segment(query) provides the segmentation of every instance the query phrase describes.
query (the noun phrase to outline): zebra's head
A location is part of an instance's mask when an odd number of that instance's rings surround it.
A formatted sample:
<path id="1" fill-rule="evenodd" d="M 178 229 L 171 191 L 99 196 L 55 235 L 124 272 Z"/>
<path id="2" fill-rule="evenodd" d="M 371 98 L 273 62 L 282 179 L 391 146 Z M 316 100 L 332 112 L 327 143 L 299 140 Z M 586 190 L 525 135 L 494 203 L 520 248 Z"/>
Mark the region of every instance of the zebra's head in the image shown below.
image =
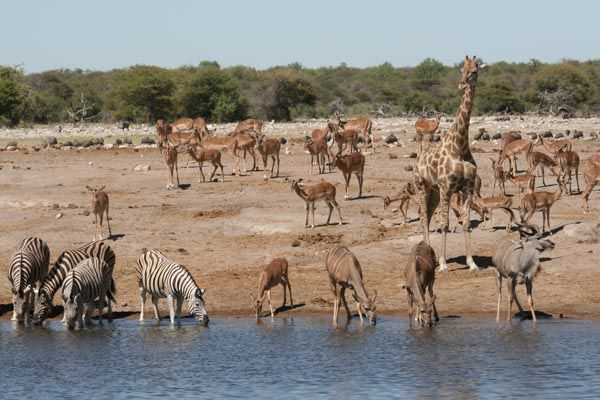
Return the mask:
<path id="1" fill-rule="evenodd" d="M 202 289 L 198 288 L 194 293 L 194 297 L 188 300 L 189 304 L 189 310 L 190 312 L 198 322 L 206 326 L 208 324 L 209 320 L 208 316 L 206 312 L 204 303 L 203 298 L 204 292 L 205 294 L 206 289 Z"/>
<path id="2" fill-rule="evenodd" d="M 24 289 L 12 289 L 13 297 L 13 308 L 16 318 L 16 320 L 20 322 L 23 321 L 28 312 L 30 299 L 31 289 L 33 288 L 29 285 Z"/>
<path id="3" fill-rule="evenodd" d="M 73 295 L 72 294 L 68 296 L 63 298 L 64 302 L 64 321 L 69 329 L 74 329 L 75 323 L 78 318 L 78 304 L 80 301 L 80 293 Z"/>
<path id="4" fill-rule="evenodd" d="M 34 312 L 33 317 L 33 322 L 36 324 L 40 324 L 46 319 L 47 319 L 50 311 L 53 307 L 52 300 L 42 291 L 34 289 L 35 294 L 39 296 L 35 304 Z"/>

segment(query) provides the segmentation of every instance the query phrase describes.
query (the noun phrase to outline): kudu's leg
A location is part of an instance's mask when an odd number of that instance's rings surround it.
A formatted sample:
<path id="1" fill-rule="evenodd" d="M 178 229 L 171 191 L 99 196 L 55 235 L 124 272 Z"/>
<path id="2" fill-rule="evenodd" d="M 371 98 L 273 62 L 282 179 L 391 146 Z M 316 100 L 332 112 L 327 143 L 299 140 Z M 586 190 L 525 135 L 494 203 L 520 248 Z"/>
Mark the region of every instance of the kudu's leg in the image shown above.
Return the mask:
<path id="1" fill-rule="evenodd" d="M 435 303 L 434 301 L 432 304 L 432 306 L 434 313 L 434 318 L 437 323 L 439 321 L 439 317 Z M 433 298 L 433 286 L 434 282 L 432 279 L 432 281 L 428 287 L 429 296 L 430 300 Z"/>
<path id="2" fill-rule="evenodd" d="M 528 281 L 525 282 L 526 289 L 528 300 L 529 305 L 532 316 L 533 321 L 536 322 L 537 320 L 534 308 L 533 300 L 532 295 L 532 282 L 528 280 Z"/>
<path id="3" fill-rule="evenodd" d="M 271 289 L 267 290 L 267 297 L 270 310 L 271 317 L 274 318 L 274 311 L 272 306 L 271 297 Z"/>
<path id="4" fill-rule="evenodd" d="M 501 297 L 502 299 L 502 276 L 497 271 L 497 278 L 496 282 L 498 295 L 497 298 L 497 309 L 496 322 L 498 323 L 500 319 Z"/>
<path id="5" fill-rule="evenodd" d="M 356 306 L 359 317 L 361 324 L 363 323 L 363 315 L 362 315 L 360 303 L 356 302 Z"/>

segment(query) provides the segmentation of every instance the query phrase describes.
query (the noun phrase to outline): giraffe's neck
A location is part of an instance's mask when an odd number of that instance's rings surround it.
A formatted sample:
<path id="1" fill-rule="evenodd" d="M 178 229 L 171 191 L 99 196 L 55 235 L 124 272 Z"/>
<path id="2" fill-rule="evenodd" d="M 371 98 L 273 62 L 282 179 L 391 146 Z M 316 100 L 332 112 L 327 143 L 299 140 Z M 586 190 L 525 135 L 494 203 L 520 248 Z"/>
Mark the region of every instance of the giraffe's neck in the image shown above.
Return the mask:
<path id="1" fill-rule="evenodd" d="M 467 83 L 456 117 L 450 130 L 444 137 L 446 143 L 450 143 L 455 144 L 460 153 L 464 155 L 468 153 L 470 156 L 469 144 L 469 139 L 468 135 L 469 131 L 470 117 L 475 92 L 476 82 Z"/>

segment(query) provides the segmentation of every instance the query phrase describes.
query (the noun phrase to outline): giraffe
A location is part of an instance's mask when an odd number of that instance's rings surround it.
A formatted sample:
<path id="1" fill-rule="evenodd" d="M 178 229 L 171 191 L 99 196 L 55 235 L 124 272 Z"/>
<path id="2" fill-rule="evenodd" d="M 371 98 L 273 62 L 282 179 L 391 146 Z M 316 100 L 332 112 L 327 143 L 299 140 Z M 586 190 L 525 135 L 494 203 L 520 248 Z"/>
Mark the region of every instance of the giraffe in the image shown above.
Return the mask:
<path id="1" fill-rule="evenodd" d="M 473 259 L 470 232 L 469 212 L 474 190 L 477 168 L 475 161 L 470 151 L 468 140 L 468 134 L 471 108 L 475 93 L 479 69 L 484 67 L 476 57 L 470 58 L 466 56 L 461 72 L 461 80 L 458 86 L 459 90 L 465 91 L 455 119 L 448 133 L 444 134 L 443 140 L 422 153 L 417 159 L 417 166 L 415 176 L 421 199 L 421 217 L 425 224 L 424 231 L 424 241 L 429 245 L 429 226 L 433 213 L 440 202 L 442 221 L 442 251 L 439 260 L 439 271 L 448 271 L 446 260 L 446 238 L 448 230 L 448 222 L 449 202 L 452 194 L 461 191 L 464 199 L 462 206 L 462 224 L 464 232 L 467 256 L 466 260 L 471 272 L 479 269 Z"/>

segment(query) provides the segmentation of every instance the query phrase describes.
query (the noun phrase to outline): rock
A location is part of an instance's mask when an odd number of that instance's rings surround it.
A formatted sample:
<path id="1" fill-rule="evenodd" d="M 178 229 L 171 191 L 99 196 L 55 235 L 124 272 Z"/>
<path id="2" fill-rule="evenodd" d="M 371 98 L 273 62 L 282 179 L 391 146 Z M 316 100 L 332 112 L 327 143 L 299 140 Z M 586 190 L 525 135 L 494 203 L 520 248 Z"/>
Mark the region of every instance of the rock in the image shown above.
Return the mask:
<path id="1" fill-rule="evenodd" d="M 393 134 L 391 134 L 383 141 L 387 144 L 392 144 L 398 142 L 398 141 L 397 137 Z"/>
<path id="2" fill-rule="evenodd" d="M 57 215 L 56 213 L 55 219 L 60 219 L 63 215 L 63 213 L 58 213 Z"/>
<path id="3" fill-rule="evenodd" d="M 562 230 L 567 237 L 583 238 L 598 237 L 599 233 L 598 228 L 591 224 L 587 223 L 572 223 L 574 224 L 569 224 L 563 227 L 563 230 Z"/>
<path id="4" fill-rule="evenodd" d="M 112 149 L 114 145 L 110 143 L 107 143 L 103 145 L 104 148 L 108 150 Z"/>
<path id="5" fill-rule="evenodd" d="M 94 142 L 91 140 L 90 140 L 83 142 L 82 145 L 84 148 L 88 148 L 94 145 Z"/>
<path id="6" fill-rule="evenodd" d="M 67 141 L 63 143 L 63 146 L 73 146 L 73 142 L 71 141 Z"/>
<path id="7" fill-rule="evenodd" d="M 562 138 L 564 137 L 563 133 L 557 133 L 552 137 L 557 138 Z"/>
<path id="8" fill-rule="evenodd" d="M 490 140 L 490 135 L 487 133 L 483 133 L 483 136 L 482 134 L 481 140 L 488 141 Z"/>
<path id="9" fill-rule="evenodd" d="M 432 137 L 432 142 L 439 142 L 441 140 L 441 136 L 438 134 L 434 134 Z"/>
<path id="10" fill-rule="evenodd" d="M 88 210 L 85 210 L 82 214 L 82 215 L 87 216 L 88 216 L 92 213 Z"/>
<path id="11" fill-rule="evenodd" d="M 138 172 L 143 171 L 147 171 L 151 169 L 149 165 L 139 165 L 134 168 L 134 171 Z"/>
<path id="12" fill-rule="evenodd" d="M 93 143 L 96 145 L 104 145 L 104 139 L 102 138 L 97 138 L 95 139 L 94 139 Z"/>
<path id="13" fill-rule="evenodd" d="M 281 144 L 285 144 L 287 143 L 287 139 L 283 137 L 280 137 L 279 141 Z"/>
<path id="14" fill-rule="evenodd" d="M 417 158 L 418 154 L 416 152 L 412 152 L 412 153 L 404 155 L 403 158 Z"/>
<path id="15" fill-rule="evenodd" d="M 125 138 L 123 142 L 125 144 L 130 145 L 134 144 L 132 142 L 132 139 L 130 138 Z"/>
<path id="16" fill-rule="evenodd" d="M 123 143 L 124 142 L 120 139 L 116 139 L 115 144 L 116 145 L 122 145 Z"/>
<path id="17" fill-rule="evenodd" d="M 413 171 L 414 169 L 412 165 L 408 165 L 407 167 L 406 165 L 404 169 L 407 171 Z"/>
<path id="18" fill-rule="evenodd" d="M 385 233 L 387 230 L 387 228 L 383 225 L 380 224 L 378 228 L 379 232 L 381 233 Z"/>
<path id="19" fill-rule="evenodd" d="M 51 146 L 57 145 L 58 143 L 57 138 L 55 137 L 50 137 L 52 138 L 48 139 L 48 144 Z"/>
<path id="20" fill-rule="evenodd" d="M 395 154 L 389 153 L 389 159 L 398 159 L 398 156 Z"/>
<path id="21" fill-rule="evenodd" d="M 297 240 L 293 240 L 291 244 L 291 247 L 298 247 L 302 244 L 301 243 L 300 241 L 296 239 Z"/>
<path id="22" fill-rule="evenodd" d="M 541 134 L 543 138 L 552 138 L 553 136 L 552 131 L 547 131 Z"/>
<path id="23" fill-rule="evenodd" d="M 596 139 L 597 137 L 598 139 L 598 133 L 594 132 L 591 132 L 590 134 L 590 138 Z"/>
<path id="24" fill-rule="evenodd" d="M 482 127 L 478 129 L 478 132 L 482 134 L 486 133 L 486 128 Z"/>
<path id="25" fill-rule="evenodd" d="M 537 133 L 533 132 L 529 134 L 529 135 L 532 140 L 536 140 L 538 136 Z"/>
<path id="26" fill-rule="evenodd" d="M 480 140 L 483 135 L 483 133 L 479 132 L 474 134 L 473 139 L 477 141 Z"/>
<path id="27" fill-rule="evenodd" d="M 155 144 L 155 140 L 148 136 L 146 136 L 141 139 L 141 144 L 145 144 L 150 145 Z"/>
<path id="28" fill-rule="evenodd" d="M 13 146 L 11 147 L 17 147 L 18 145 L 16 141 L 11 141 L 7 143 L 7 147 Z"/>
<path id="29" fill-rule="evenodd" d="M 572 138 L 575 139 L 583 138 L 584 136 L 583 132 L 579 131 L 575 131 L 577 132 L 574 132 Z"/>
<path id="30" fill-rule="evenodd" d="M 87 165 L 93 166 L 94 162 L 93 164 L 93 161 L 91 161 L 87 163 L 89 164 Z"/>
<path id="31" fill-rule="evenodd" d="M 60 208 L 59 204 L 55 203 L 53 205 L 52 203 L 51 209 L 56 210 L 58 210 Z"/>
<path id="32" fill-rule="evenodd" d="M 6 151 L 14 151 L 18 148 L 15 146 L 7 146 L 6 149 Z"/>
<path id="33" fill-rule="evenodd" d="M 492 139 L 497 140 L 502 138 L 502 135 L 499 133 L 497 133 L 493 135 L 492 138 Z"/>
<path id="34" fill-rule="evenodd" d="M 571 131 L 568 129 L 566 129 L 565 133 L 568 137 L 570 135 Z M 577 132 L 576 129 L 575 132 Z"/>

